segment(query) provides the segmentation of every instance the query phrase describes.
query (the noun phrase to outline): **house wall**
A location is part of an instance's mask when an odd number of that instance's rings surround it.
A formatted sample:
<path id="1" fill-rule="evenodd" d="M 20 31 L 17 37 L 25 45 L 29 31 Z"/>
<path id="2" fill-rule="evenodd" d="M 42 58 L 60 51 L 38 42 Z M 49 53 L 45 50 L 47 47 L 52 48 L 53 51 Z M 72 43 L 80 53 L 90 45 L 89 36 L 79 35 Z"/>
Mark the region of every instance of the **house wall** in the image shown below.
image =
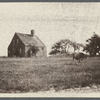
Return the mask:
<path id="1" fill-rule="evenodd" d="M 32 47 L 30 46 L 26 46 L 25 49 L 25 56 L 28 57 L 35 57 L 33 56 L 40 57 L 46 57 L 47 55 L 46 48 L 44 47 L 38 47 L 39 50 L 36 54 L 35 56 L 35 53 L 31 51 Z M 32 52 L 32 53 L 31 54 L 31 52 Z"/>
<path id="2" fill-rule="evenodd" d="M 25 46 L 25 57 L 29 57 L 29 51 L 31 48 L 31 46 Z"/>
<path id="3" fill-rule="evenodd" d="M 24 45 L 17 35 L 15 34 L 8 48 L 8 57 L 24 57 L 25 55 L 25 46 Z"/>
<path id="4" fill-rule="evenodd" d="M 41 47 L 40 50 L 41 50 L 40 55 L 43 57 L 47 57 L 47 52 L 46 47 Z"/>
<path id="5" fill-rule="evenodd" d="M 39 47 L 39 50 L 36 55 L 38 57 L 43 57 L 44 53 L 43 55 L 43 49 L 42 48 L 44 47 Z"/>

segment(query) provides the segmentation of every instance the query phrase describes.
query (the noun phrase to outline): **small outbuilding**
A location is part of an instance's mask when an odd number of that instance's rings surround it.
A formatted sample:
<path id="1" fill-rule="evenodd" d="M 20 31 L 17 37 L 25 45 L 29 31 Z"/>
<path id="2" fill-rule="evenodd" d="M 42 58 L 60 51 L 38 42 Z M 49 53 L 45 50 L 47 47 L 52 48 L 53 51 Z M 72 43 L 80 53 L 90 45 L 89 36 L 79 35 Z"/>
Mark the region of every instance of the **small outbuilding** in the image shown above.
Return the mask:
<path id="1" fill-rule="evenodd" d="M 34 30 L 31 30 L 31 34 L 16 33 L 15 34 L 9 46 L 8 47 L 8 57 L 36 57 L 34 56 L 39 57 L 46 57 L 47 55 L 47 50 L 45 44 L 35 35 Z"/>

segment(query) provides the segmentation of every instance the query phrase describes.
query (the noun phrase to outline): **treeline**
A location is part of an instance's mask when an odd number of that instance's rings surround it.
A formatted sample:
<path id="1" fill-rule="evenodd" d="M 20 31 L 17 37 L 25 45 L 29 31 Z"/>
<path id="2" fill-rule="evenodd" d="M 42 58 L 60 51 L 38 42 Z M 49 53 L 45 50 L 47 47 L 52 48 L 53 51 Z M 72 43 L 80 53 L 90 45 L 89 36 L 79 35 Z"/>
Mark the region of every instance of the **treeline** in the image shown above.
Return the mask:
<path id="1" fill-rule="evenodd" d="M 98 36 L 98 35 L 94 33 L 93 36 L 86 40 L 86 45 L 81 44 L 76 42 L 74 42 L 68 39 L 63 39 L 53 44 L 53 47 L 52 45 L 51 50 L 49 54 L 51 55 L 64 54 L 65 53 L 66 54 L 70 54 L 70 50 L 69 52 L 70 48 L 73 48 L 73 53 L 77 52 L 76 51 L 76 50 L 80 50 L 81 47 L 83 49 L 81 50 L 87 53 L 91 56 L 94 56 L 99 55 L 100 57 L 100 36 Z"/>
<path id="2" fill-rule="evenodd" d="M 75 51 L 80 49 L 80 47 L 85 47 L 83 45 L 72 41 L 68 39 L 63 39 L 59 41 L 54 44 L 53 45 L 51 48 L 51 52 L 49 54 L 53 55 L 53 54 L 57 55 L 55 54 L 63 54 L 64 53 L 69 54 L 70 53 L 69 49 L 72 48 L 73 48 L 73 52 L 75 52 Z"/>
<path id="3" fill-rule="evenodd" d="M 84 51 L 87 53 L 89 53 L 90 56 L 96 56 L 96 55 L 100 56 L 100 36 L 98 36 L 98 35 L 94 33 L 94 35 L 90 38 L 86 40 L 86 44 L 83 50 Z"/>

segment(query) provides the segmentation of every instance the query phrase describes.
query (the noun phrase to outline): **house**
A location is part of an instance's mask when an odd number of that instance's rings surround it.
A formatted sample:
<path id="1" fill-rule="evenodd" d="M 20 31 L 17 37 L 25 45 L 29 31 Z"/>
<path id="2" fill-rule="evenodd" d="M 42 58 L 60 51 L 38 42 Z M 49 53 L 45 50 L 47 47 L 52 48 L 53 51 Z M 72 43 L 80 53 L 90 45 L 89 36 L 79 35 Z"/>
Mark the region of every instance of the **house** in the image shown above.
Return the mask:
<path id="1" fill-rule="evenodd" d="M 31 30 L 31 34 L 27 34 L 17 33 L 16 32 L 9 46 L 8 47 L 8 57 L 36 57 L 34 56 L 41 57 L 46 57 L 47 55 L 46 47 L 44 43 L 35 35 L 34 30 Z"/>

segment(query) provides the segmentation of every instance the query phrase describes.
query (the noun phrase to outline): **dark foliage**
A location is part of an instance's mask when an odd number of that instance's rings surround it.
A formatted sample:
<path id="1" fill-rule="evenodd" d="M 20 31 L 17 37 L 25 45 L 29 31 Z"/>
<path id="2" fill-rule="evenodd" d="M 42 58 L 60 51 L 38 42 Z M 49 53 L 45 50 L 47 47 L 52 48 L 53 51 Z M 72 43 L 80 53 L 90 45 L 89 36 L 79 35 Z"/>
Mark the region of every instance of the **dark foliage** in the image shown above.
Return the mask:
<path id="1" fill-rule="evenodd" d="M 79 49 L 81 48 L 79 47 L 83 47 L 83 45 L 72 41 L 68 39 L 63 39 L 59 41 L 52 46 L 51 51 L 49 54 L 51 55 L 56 54 L 54 55 L 59 54 L 69 54 L 69 48 L 72 47 L 73 47 L 74 51 L 72 52 L 74 52 Z"/>
<path id="2" fill-rule="evenodd" d="M 83 51 L 85 51 L 91 55 L 89 56 L 96 56 L 98 54 L 100 57 L 100 36 L 99 36 L 96 34 L 95 33 L 92 37 L 85 41 L 87 42 L 87 43 Z"/>

